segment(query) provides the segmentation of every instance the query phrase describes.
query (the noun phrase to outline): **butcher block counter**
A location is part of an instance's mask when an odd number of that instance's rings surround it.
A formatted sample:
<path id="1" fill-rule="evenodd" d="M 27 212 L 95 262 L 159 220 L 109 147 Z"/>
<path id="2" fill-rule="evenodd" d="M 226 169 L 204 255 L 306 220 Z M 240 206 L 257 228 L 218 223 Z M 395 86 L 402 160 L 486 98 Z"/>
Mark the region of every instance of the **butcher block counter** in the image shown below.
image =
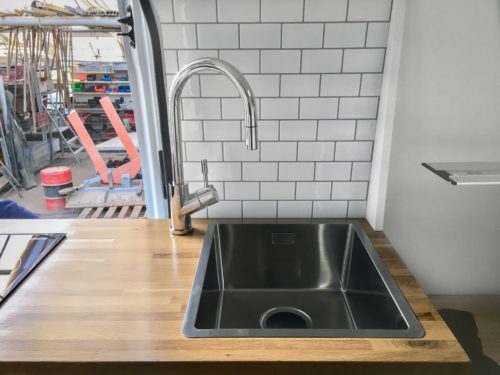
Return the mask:
<path id="1" fill-rule="evenodd" d="M 0 308 L 0 374 L 154 374 L 297 374 L 467 374 L 469 360 L 463 350 L 382 232 L 374 232 L 366 221 L 362 221 L 365 230 L 425 329 L 425 336 L 420 339 L 278 338 L 187 338 L 182 335 L 181 328 L 207 224 L 204 220 L 194 220 L 194 234 L 182 237 L 169 235 L 167 220 L 18 220 L 0 221 L 0 233 L 67 232 L 67 238 L 31 275 Z"/>

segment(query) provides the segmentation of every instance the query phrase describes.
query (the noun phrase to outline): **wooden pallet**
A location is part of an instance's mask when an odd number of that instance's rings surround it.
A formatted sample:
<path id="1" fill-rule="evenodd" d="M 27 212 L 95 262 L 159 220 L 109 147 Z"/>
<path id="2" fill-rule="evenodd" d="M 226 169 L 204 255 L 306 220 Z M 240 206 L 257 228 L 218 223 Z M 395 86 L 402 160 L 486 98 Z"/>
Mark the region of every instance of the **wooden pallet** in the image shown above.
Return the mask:
<path id="1" fill-rule="evenodd" d="M 101 207 L 87 207 L 82 210 L 77 219 L 108 219 L 115 218 L 122 219 L 126 218 L 133 219 L 146 218 L 146 207 L 143 205 L 138 205 L 134 206 L 123 206 Z"/>

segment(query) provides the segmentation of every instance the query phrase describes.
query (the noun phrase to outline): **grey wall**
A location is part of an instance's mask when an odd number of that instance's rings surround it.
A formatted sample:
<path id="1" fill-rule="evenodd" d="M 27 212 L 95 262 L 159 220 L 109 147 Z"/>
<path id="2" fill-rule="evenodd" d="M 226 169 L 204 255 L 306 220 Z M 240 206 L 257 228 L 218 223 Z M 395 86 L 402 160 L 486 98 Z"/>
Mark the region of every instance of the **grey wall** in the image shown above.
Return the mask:
<path id="1" fill-rule="evenodd" d="M 496 0 L 409 0 L 407 9 L 390 169 L 386 212 L 384 230 L 427 293 L 484 294 L 500 294 L 500 187 L 453 187 L 420 166 L 422 161 L 500 161 L 500 2 Z"/>

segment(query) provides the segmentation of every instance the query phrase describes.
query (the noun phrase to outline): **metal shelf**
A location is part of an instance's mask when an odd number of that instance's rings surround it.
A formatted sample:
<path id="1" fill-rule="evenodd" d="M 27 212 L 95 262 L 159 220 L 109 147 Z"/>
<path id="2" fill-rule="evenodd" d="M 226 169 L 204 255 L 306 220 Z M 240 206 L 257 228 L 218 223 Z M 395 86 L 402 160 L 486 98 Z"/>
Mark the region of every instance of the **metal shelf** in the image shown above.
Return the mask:
<path id="1" fill-rule="evenodd" d="M 95 83 L 112 84 L 128 84 L 131 82 L 127 81 L 105 81 L 99 80 L 93 81 L 83 80 L 85 81 L 80 81 L 74 80 L 76 81 L 72 81 L 72 83 Z"/>
<path id="2" fill-rule="evenodd" d="M 472 185 L 500 185 L 500 162 L 450 162 L 446 163 L 422 163 L 423 166 L 453 185 L 461 186 Z"/>
<path id="3" fill-rule="evenodd" d="M 129 96 L 132 94 L 128 92 L 118 93 L 107 93 L 89 92 L 73 92 L 73 96 L 83 95 L 86 96 Z"/>

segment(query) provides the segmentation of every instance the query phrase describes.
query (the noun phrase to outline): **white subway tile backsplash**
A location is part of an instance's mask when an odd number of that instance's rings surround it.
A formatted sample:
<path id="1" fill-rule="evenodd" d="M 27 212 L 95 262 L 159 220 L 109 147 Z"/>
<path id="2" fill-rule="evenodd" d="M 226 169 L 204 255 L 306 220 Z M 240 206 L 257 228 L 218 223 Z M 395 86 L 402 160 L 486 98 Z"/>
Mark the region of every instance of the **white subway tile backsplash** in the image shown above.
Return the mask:
<path id="1" fill-rule="evenodd" d="M 206 159 L 210 161 L 222 161 L 222 142 L 185 142 L 186 151 L 187 157 L 186 161 L 199 161 L 202 159 Z"/>
<path id="2" fill-rule="evenodd" d="M 269 162 L 261 163 L 256 162 L 254 163 L 243 163 L 243 181 L 276 181 L 278 178 L 278 163 L 273 163 Z"/>
<path id="3" fill-rule="evenodd" d="M 240 120 L 244 119 L 243 104 L 242 100 L 239 98 L 224 98 L 221 99 L 222 105 L 222 118 L 228 120 L 235 120 L 239 119 Z"/>
<path id="4" fill-rule="evenodd" d="M 241 163 L 217 162 L 208 162 L 209 176 L 209 181 L 241 181 Z M 199 162 L 184 162 L 184 174 L 186 181 L 201 181 L 203 180 L 201 171 L 201 167 Z"/>
<path id="5" fill-rule="evenodd" d="M 163 46 L 168 49 L 186 49 L 197 48 L 196 31 L 195 25 L 189 24 L 161 24 L 162 32 Z"/>
<path id="6" fill-rule="evenodd" d="M 153 8 L 158 16 L 161 23 L 169 23 L 173 22 L 172 4 L 172 0 L 154 0 L 150 3 L 152 3 Z"/>
<path id="7" fill-rule="evenodd" d="M 225 182 L 225 200 L 258 200 L 260 187 L 259 186 L 259 182 Z"/>
<path id="8" fill-rule="evenodd" d="M 238 97 L 239 94 L 235 86 L 229 79 L 229 78 L 223 75 L 216 75 L 213 74 L 209 75 L 201 75 L 200 77 L 201 96 L 206 97 Z"/>
<path id="9" fill-rule="evenodd" d="M 240 24 L 240 48 L 280 48 L 281 40 L 281 24 Z"/>
<path id="10" fill-rule="evenodd" d="M 320 75 L 312 74 L 303 75 L 297 74 L 291 75 L 281 75 L 281 97 L 295 97 L 318 96 L 319 92 L 320 82 Z"/>
<path id="11" fill-rule="evenodd" d="M 344 51 L 343 72 L 350 73 L 378 73 L 383 71 L 385 49 L 347 49 Z"/>
<path id="12" fill-rule="evenodd" d="M 317 125 L 316 121 L 312 120 L 292 120 L 288 121 L 282 120 L 284 121 L 280 121 L 280 140 L 284 141 L 288 141 L 299 140 L 308 141 L 315 140 L 317 131 Z"/>
<path id="13" fill-rule="evenodd" d="M 366 199 L 368 184 L 367 182 L 332 182 L 332 199 L 337 200 L 362 200 Z"/>
<path id="14" fill-rule="evenodd" d="M 339 119 L 351 119 L 355 118 L 360 119 L 373 119 L 377 117 L 378 103 L 378 97 L 360 97 L 356 98 L 353 97 L 349 98 L 340 98 L 339 111 Z"/>
<path id="15" fill-rule="evenodd" d="M 336 146 L 335 161 L 371 161 L 372 153 L 372 142 L 337 142 Z"/>
<path id="16" fill-rule="evenodd" d="M 251 74 L 253 75 L 245 75 L 245 77 L 248 81 L 251 87 L 253 92 L 256 97 L 279 97 L 280 75 L 273 75 L 269 74 L 261 75 Z"/>
<path id="17" fill-rule="evenodd" d="M 202 141 L 203 139 L 203 134 L 202 121 L 182 121 L 181 124 L 182 133 L 183 141 Z"/>
<path id="18" fill-rule="evenodd" d="M 361 96 L 380 96 L 383 76 L 382 74 L 362 74 L 361 92 L 360 92 Z"/>
<path id="19" fill-rule="evenodd" d="M 366 29 L 367 27 L 365 23 L 331 23 L 325 25 L 324 47 L 329 48 L 340 48 L 363 47 L 365 43 L 366 35 Z"/>
<path id="20" fill-rule="evenodd" d="M 260 17 L 260 0 L 217 0 L 218 20 L 220 22 L 258 22 Z"/>
<path id="21" fill-rule="evenodd" d="M 238 38 L 238 25 L 234 24 L 197 24 L 198 48 L 202 49 L 207 48 L 238 48 L 239 41 Z"/>
<path id="22" fill-rule="evenodd" d="M 350 21 L 390 21 L 391 4 L 391 0 L 349 0 L 348 19 Z"/>
<path id="23" fill-rule="evenodd" d="M 199 78 L 198 76 L 194 76 L 189 79 L 186 83 L 182 91 L 182 97 L 186 98 L 189 97 L 200 97 L 200 87 Z M 170 89 L 172 81 L 173 81 L 174 75 L 167 75 L 167 89 Z"/>
<path id="24" fill-rule="evenodd" d="M 338 98 L 300 98 L 300 119 L 333 119 L 337 118 L 337 114 Z"/>
<path id="25" fill-rule="evenodd" d="M 354 162 L 352 166 L 352 174 L 351 179 L 354 181 L 367 181 L 370 179 L 371 169 L 371 162 Z"/>
<path id="26" fill-rule="evenodd" d="M 280 162 L 279 165 L 279 181 L 312 181 L 314 178 L 314 162 Z"/>
<path id="27" fill-rule="evenodd" d="M 300 69 L 301 50 L 261 50 L 261 73 L 299 73 Z"/>
<path id="28" fill-rule="evenodd" d="M 259 150 L 247 150 L 245 142 L 224 142 L 224 161 L 259 161 Z"/>
<path id="29" fill-rule="evenodd" d="M 261 3 L 261 18 L 262 22 L 288 22 L 301 21 L 303 17 L 303 0 L 262 0 Z"/>
<path id="30" fill-rule="evenodd" d="M 356 127 L 356 120 L 319 120 L 318 125 L 318 140 L 354 140 Z"/>
<path id="31" fill-rule="evenodd" d="M 366 210 L 367 202 L 365 201 L 349 201 L 348 213 L 347 217 L 350 218 L 365 218 L 366 214 Z"/>
<path id="32" fill-rule="evenodd" d="M 347 6 L 348 0 L 305 0 L 304 19 L 306 21 L 322 21 L 326 22 L 341 21 L 345 21 L 347 16 Z"/>
<path id="33" fill-rule="evenodd" d="M 315 180 L 320 181 L 346 181 L 350 179 L 351 175 L 351 162 L 316 162 Z"/>
<path id="34" fill-rule="evenodd" d="M 261 101 L 261 118 L 266 119 L 298 119 L 298 108 L 299 98 L 262 98 Z"/>
<path id="35" fill-rule="evenodd" d="M 346 218 L 347 214 L 347 210 L 348 202 L 346 201 L 315 201 L 313 208 L 313 218 Z"/>
<path id="36" fill-rule="evenodd" d="M 277 141 L 279 138 L 279 121 L 259 120 L 258 123 L 258 137 L 260 141 Z M 243 135 L 244 138 L 244 134 Z"/>
<path id="37" fill-rule="evenodd" d="M 168 74 L 175 74 L 179 70 L 178 66 L 177 51 L 175 50 L 165 50 L 164 53 L 165 69 L 165 73 Z"/>
<path id="38" fill-rule="evenodd" d="M 278 218 L 302 218 L 307 217 L 307 218 L 311 217 L 312 205 L 312 201 L 278 201 Z"/>
<path id="39" fill-rule="evenodd" d="M 173 0 L 174 16 L 176 22 L 184 22 L 188 23 L 203 22 L 217 22 L 216 13 L 216 0 Z"/>
<path id="40" fill-rule="evenodd" d="M 313 200 L 326 199 L 330 199 L 331 187 L 331 182 L 297 182 L 296 195 L 296 199 L 301 200 L 311 199 Z"/>
<path id="41" fill-rule="evenodd" d="M 218 58 L 218 50 L 180 50 L 176 53 L 178 53 L 178 62 L 179 68 L 181 68 L 189 63 L 198 59 L 207 57 L 210 58 Z M 189 81 L 193 80 L 191 78 Z"/>
<path id="42" fill-rule="evenodd" d="M 375 138 L 377 120 L 358 120 L 356 130 L 356 140 L 374 140 Z"/>
<path id="43" fill-rule="evenodd" d="M 361 75 L 357 74 L 323 74 L 321 78 L 321 96 L 358 96 L 360 89 L 360 85 Z"/>
<path id="44" fill-rule="evenodd" d="M 238 120 L 224 120 L 220 121 L 203 121 L 203 133 L 205 141 L 237 141 L 241 139 L 241 122 Z M 182 137 L 185 137 L 184 132 Z"/>
<path id="45" fill-rule="evenodd" d="M 261 193 L 261 199 L 267 200 L 271 200 L 275 199 L 277 200 L 281 199 L 286 200 L 291 200 L 295 198 L 295 182 L 261 182 L 261 190 L 260 195 Z"/>
<path id="46" fill-rule="evenodd" d="M 277 214 L 277 201 L 243 201 L 243 218 L 276 218 Z"/>
<path id="47" fill-rule="evenodd" d="M 282 48 L 317 48 L 322 47 L 323 41 L 323 24 L 317 23 L 313 23 L 309 24 L 305 23 L 298 23 L 294 24 L 283 24 L 282 29 Z"/>
<path id="48" fill-rule="evenodd" d="M 206 219 L 208 214 L 208 209 L 206 208 L 192 214 L 191 215 L 192 218 L 197 219 Z"/>
<path id="49" fill-rule="evenodd" d="M 297 142 L 261 142 L 260 146 L 261 152 L 261 161 L 295 161 L 297 158 Z"/>
<path id="50" fill-rule="evenodd" d="M 260 59 L 260 55 L 259 50 L 220 50 L 220 59 L 228 62 L 233 65 L 242 73 L 259 73 Z"/>
<path id="51" fill-rule="evenodd" d="M 341 49 L 317 49 L 313 50 L 303 50 L 302 55 L 302 73 L 336 73 L 341 71 L 342 59 L 342 53 L 343 53 Z"/>
<path id="52" fill-rule="evenodd" d="M 299 142 L 298 149 L 298 161 L 332 161 L 334 156 L 335 144 L 334 142 Z"/>
<path id="53" fill-rule="evenodd" d="M 221 114 L 220 111 L 220 99 L 192 98 L 182 98 L 182 104 L 184 119 L 191 120 L 214 119 L 220 119 Z"/>
<path id="54" fill-rule="evenodd" d="M 241 201 L 220 201 L 216 204 L 208 207 L 208 218 L 242 218 L 242 205 Z"/>
<path id="55" fill-rule="evenodd" d="M 366 44 L 367 47 L 386 47 L 387 45 L 389 30 L 389 22 L 376 22 L 374 23 L 369 23 L 368 28 Z"/>

